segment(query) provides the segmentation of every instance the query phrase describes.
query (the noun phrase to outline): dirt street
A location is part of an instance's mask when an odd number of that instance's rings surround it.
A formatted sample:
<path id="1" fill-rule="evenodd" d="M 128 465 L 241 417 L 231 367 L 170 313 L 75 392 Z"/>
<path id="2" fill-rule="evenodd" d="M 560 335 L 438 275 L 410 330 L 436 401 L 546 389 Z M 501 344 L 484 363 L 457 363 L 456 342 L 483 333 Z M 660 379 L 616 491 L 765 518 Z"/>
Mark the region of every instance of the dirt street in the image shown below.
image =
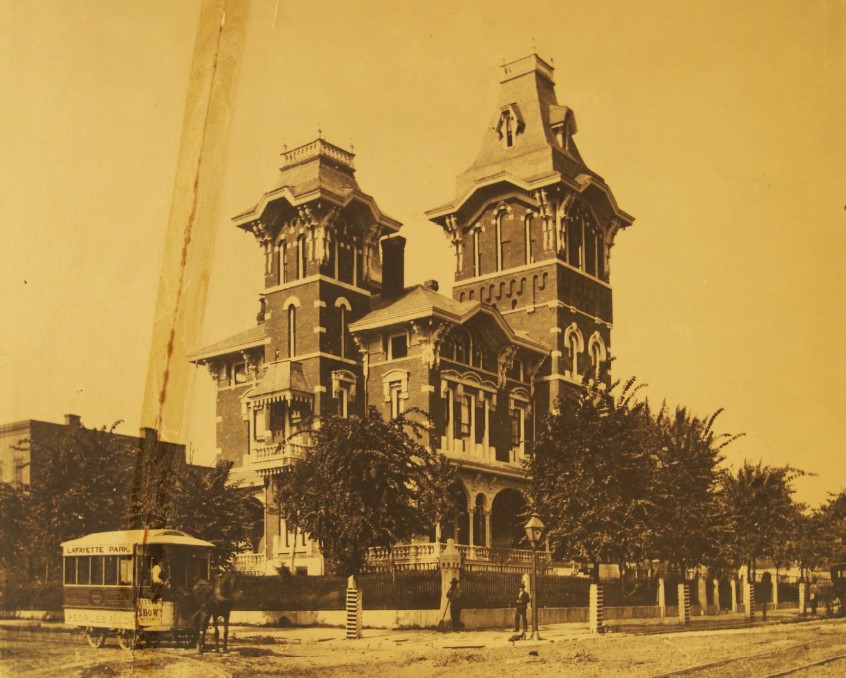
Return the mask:
<path id="1" fill-rule="evenodd" d="M 80 634 L 54 629 L 15 628 L 0 624 L 0 675 L 5 676 L 182 676 L 207 678 L 287 675 L 331 677 L 371 675 L 394 677 L 459 675 L 483 678 L 518 675 L 530 677 L 659 676 L 846 676 L 846 620 L 814 620 L 801 623 L 685 632 L 644 627 L 633 633 L 616 631 L 597 637 L 572 624 L 543 628 L 544 641 L 508 643 L 508 634 L 494 631 L 442 635 L 431 631 L 389 631 L 365 630 L 365 639 L 347 642 L 340 629 L 264 629 L 241 627 L 233 629 L 229 654 L 206 654 L 165 646 L 124 651 L 111 638 L 102 649 L 91 649 Z"/>

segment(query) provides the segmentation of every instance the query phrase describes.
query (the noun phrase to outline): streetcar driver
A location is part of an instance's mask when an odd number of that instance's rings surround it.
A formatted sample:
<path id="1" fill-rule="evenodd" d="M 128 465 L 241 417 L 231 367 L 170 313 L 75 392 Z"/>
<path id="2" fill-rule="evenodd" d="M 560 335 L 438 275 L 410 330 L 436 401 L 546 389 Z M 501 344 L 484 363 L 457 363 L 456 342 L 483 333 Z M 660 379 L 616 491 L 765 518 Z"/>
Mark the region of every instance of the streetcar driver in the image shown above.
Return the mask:
<path id="1" fill-rule="evenodd" d="M 166 561 L 164 555 L 162 557 L 155 559 L 151 572 L 151 577 L 152 601 L 155 602 L 162 598 L 169 589 L 169 575 Z"/>

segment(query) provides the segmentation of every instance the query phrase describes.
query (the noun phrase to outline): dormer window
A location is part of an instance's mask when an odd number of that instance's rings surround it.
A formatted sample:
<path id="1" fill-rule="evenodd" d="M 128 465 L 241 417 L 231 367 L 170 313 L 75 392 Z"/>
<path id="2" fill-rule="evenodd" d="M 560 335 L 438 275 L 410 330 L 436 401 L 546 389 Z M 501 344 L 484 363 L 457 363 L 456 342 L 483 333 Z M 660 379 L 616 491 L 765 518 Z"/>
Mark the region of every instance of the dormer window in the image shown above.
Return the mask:
<path id="1" fill-rule="evenodd" d="M 525 125 L 519 115 L 515 104 L 509 104 L 501 109 L 499 117 L 495 129 L 500 140 L 504 142 L 506 147 L 510 147 L 514 144 L 516 136 L 524 131 Z"/>

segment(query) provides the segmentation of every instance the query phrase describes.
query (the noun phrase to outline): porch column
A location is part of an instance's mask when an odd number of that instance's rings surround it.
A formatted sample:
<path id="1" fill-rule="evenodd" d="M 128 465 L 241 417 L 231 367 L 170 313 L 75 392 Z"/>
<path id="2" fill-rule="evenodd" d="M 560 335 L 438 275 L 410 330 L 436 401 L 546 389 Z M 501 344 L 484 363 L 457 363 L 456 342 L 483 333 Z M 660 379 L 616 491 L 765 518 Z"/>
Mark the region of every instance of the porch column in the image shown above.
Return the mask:
<path id="1" fill-rule="evenodd" d="M 436 543 L 440 543 L 442 541 L 441 524 L 439 520 L 435 525 L 435 541 Z"/>
<path id="2" fill-rule="evenodd" d="M 474 553 L 472 549 L 475 545 L 474 539 L 475 515 L 475 506 L 469 506 L 468 509 L 469 536 L 468 540 L 468 544 L 471 548 L 471 553 Z"/>
<path id="3" fill-rule="evenodd" d="M 483 448 L 484 457 L 488 459 L 491 457 L 489 448 L 490 440 L 490 399 L 486 396 L 483 402 L 484 421 Z"/>
<path id="4" fill-rule="evenodd" d="M 486 508 L 485 513 L 485 546 L 491 549 L 492 545 L 491 520 L 491 515 L 492 511 Z"/>

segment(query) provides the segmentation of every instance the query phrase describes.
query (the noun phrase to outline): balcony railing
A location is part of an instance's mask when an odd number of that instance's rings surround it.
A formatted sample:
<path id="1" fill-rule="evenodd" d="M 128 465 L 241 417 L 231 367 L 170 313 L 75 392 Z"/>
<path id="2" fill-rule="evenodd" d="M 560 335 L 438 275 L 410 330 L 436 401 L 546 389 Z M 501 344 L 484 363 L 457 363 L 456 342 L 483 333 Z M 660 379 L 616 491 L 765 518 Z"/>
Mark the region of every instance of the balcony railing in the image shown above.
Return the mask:
<path id="1" fill-rule="evenodd" d="M 262 445 L 254 448 L 251 453 L 251 465 L 254 470 L 260 473 L 267 473 L 281 468 L 304 456 L 311 444 L 304 442 L 292 442 L 288 441 Z"/>
<path id="2" fill-rule="evenodd" d="M 354 154 L 326 141 L 322 139 L 318 139 L 299 147 L 282 153 L 283 161 L 283 167 L 288 167 L 312 158 L 321 156 L 329 158 L 349 167 L 354 167 Z"/>
<path id="3" fill-rule="evenodd" d="M 367 556 L 367 563 L 370 568 L 379 569 L 392 566 L 403 567 L 436 563 L 447 544 L 435 542 L 421 543 L 395 546 L 391 549 L 381 548 L 369 548 Z M 472 564 L 486 564 L 499 567 L 515 567 L 523 569 L 531 565 L 532 551 L 528 549 L 496 548 L 482 546 L 456 545 L 463 563 Z"/>

